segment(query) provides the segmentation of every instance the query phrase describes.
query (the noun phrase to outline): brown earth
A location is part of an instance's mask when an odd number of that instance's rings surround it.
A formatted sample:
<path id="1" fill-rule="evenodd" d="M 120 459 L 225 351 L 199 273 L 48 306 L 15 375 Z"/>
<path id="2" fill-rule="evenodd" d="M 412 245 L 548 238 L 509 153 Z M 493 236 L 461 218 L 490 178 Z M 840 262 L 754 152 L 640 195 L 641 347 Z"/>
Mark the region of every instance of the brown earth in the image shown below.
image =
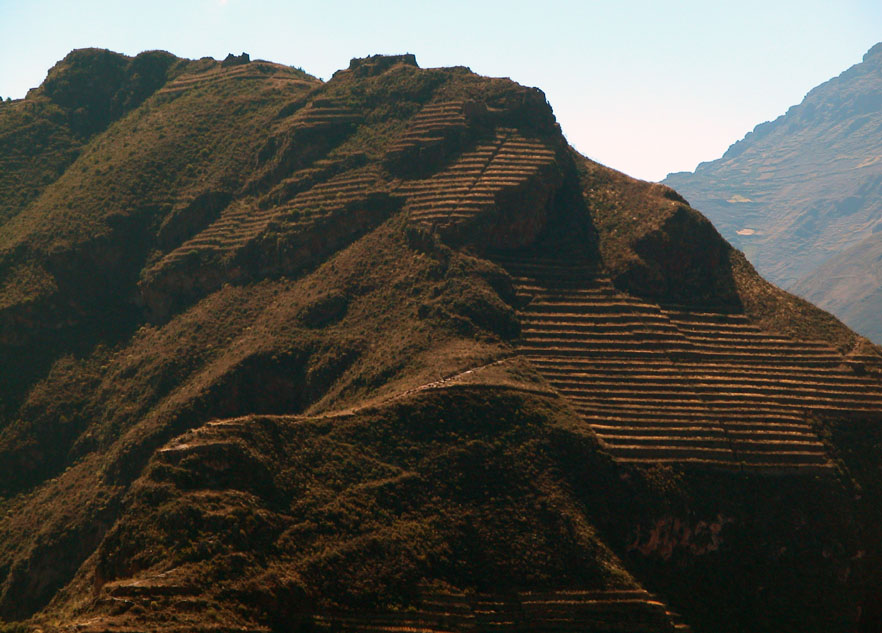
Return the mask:
<path id="1" fill-rule="evenodd" d="M 239 56 L 224 64 L 148 53 L 133 59 L 103 51 L 72 52 L 27 99 L 0 106 L 0 133 L 10 147 L 1 158 L 20 177 L 0 181 L 0 474 L 0 615 L 9 631 L 465 631 L 540 628 L 611 631 L 848 631 L 875 624 L 870 607 L 880 591 L 878 423 L 882 409 L 882 352 L 825 312 L 770 285 L 677 193 L 594 164 L 569 149 L 541 91 L 459 69 L 420 69 L 409 55 L 359 59 L 324 84 L 299 70 Z"/>

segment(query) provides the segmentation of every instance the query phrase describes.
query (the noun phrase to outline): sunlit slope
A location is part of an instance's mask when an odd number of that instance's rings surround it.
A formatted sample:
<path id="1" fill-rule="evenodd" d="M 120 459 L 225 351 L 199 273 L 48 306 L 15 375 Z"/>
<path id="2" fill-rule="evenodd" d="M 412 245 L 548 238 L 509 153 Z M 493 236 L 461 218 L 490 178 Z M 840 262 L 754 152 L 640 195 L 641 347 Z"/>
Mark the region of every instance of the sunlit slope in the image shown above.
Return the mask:
<path id="1" fill-rule="evenodd" d="M 422 69 L 407 55 L 356 60 L 326 83 L 269 62 L 171 60 L 172 72 L 141 101 L 84 140 L 78 155 L 0 228 L 0 493 L 0 618 L 56 631 L 232 630 L 459 631 L 535 628 L 614 631 L 852 630 L 862 601 L 879 588 L 868 572 L 879 560 L 874 518 L 877 492 L 858 498 L 874 459 L 852 451 L 882 409 L 882 355 L 831 316 L 767 283 L 672 189 L 635 180 L 584 159 L 569 148 L 541 91 L 459 69 Z"/>

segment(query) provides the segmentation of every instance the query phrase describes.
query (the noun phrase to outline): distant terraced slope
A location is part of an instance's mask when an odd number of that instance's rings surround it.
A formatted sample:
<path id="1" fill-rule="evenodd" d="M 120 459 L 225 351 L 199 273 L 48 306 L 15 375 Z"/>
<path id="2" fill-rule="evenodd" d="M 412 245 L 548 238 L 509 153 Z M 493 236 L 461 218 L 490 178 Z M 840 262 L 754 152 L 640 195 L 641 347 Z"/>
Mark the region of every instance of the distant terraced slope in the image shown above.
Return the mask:
<path id="1" fill-rule="evenodd" d="M 879 303 L 880 286 L 877 275 L 870 289 L 866 283 L 878 263 L 868 244 L 878 243 L 882 222 L 882 43 L 873 47 L 858 64 L 809 92 L 803 101 L 772 122 L 763 123 L 730 148 L 720 159 L 700 164 L 694 173 L 672 173 L 662 182 L 676 189 L 711 219 L 726 239 L 743 251 L 760 272 L 772 282 L 796 292 L 837 315 L 849 326 L 879 342 L 882 338 L 874 308 Z"/>
<path id="2" fill-rule="evenodd" d="M 586 159 L 569 148 L 542 91 L 460 69 L 420 69 L 412 55 L 357 58 L 325 83 L 291 67 L 243 58 L 189 61 L 155 53 L 136 58 L 77 50 L 52 70 L 44 86 L 0 111 L 0 136 L 16 142 L 0 159 L 15 175 L 0 178 L 0 445 L 0 630 L 109 632 L 304 631 L 463 633 L 538 630 L 638 633 L 777 631 L 842 632 L 876 626 L 872 608 L 882 594 L 882 487 L 878 483 L 882 412 L 882 351 L 831 316 L 767 283 L 676 191 L 630 178 Z M 58 132 L 28 153 L 22 121 Z"/>

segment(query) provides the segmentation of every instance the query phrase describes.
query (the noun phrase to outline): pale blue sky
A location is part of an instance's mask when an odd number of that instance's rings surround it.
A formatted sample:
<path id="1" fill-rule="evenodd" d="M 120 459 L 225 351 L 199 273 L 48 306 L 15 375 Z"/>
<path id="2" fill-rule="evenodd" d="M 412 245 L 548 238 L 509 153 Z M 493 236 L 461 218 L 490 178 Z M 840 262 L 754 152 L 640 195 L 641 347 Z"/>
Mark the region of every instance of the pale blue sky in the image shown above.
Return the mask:
<path id="1" fill-rule="evenodd" d="M 589 157 L 638 177 L 657 181 L 671 171 L 692 170 L 699 161 L 714 159 L 758 123 L 782 114 L 811 88 L 859 62 L 864 52 L 882 38 L 882 2 L 878 0 L 745 0 L 729 1 L 687 0 L 479 1 L 339 1 L 283 2 L 279 0 L 159 0 L 132 2 L 97 0 L 0 0 L 0 96 L 19 98 L 42 81 L 48 69 L 74 47 L 97 46 L 133 55 L 147 49 L 164 49 L 181 56 L 223 58 L 229 51 L 293 65 L 325 79 L 354 57 L 377 53 L 413 52 L 422 67 L 465 65 L 482 74 L 508 77 L 544 89 L 570 143 Z"/>

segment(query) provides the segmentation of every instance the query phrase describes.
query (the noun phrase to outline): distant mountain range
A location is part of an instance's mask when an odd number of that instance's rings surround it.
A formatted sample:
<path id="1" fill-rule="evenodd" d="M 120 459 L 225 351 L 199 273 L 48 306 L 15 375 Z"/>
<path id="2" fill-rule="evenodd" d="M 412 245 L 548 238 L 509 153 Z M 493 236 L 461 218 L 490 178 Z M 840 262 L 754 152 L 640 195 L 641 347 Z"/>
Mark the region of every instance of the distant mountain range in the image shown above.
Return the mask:
<path id="1" fill-rule="evenodd" d="M 857 65 L 810 91 L 802 102 L 772 122 L 762 123 L 733 146 L 718 160 L 700 164 L 695 171 L 670 174 L 663 182 L 681 192 L 693 205 L 707 215 L 730 242 L 743 251 L 762 274 L 781 287 L 788 288 L 842 318 L 848 325 L 877 341 L 882 341 L 882 210 L 882 42 L 873 47 Z"/>
<path id="2" fill-rule="evenodd" d="M 241 57 L 188 60 L 153 50 L 134 57 L 91 48 L 70 53 L 27 98 L 0 106 L 0 633 L 311 633 L 584 633 L 759 633 L 880 631 L 882 588 L 882 350 L 822 310 L 770 284 L 680 194 L 661 184 L 638 181 L 582 157 L 569 146 L 542 91 L 458 68 L 420 69 L 412 55 L 359 58 L 325 82 L 289 66 Z"/>

